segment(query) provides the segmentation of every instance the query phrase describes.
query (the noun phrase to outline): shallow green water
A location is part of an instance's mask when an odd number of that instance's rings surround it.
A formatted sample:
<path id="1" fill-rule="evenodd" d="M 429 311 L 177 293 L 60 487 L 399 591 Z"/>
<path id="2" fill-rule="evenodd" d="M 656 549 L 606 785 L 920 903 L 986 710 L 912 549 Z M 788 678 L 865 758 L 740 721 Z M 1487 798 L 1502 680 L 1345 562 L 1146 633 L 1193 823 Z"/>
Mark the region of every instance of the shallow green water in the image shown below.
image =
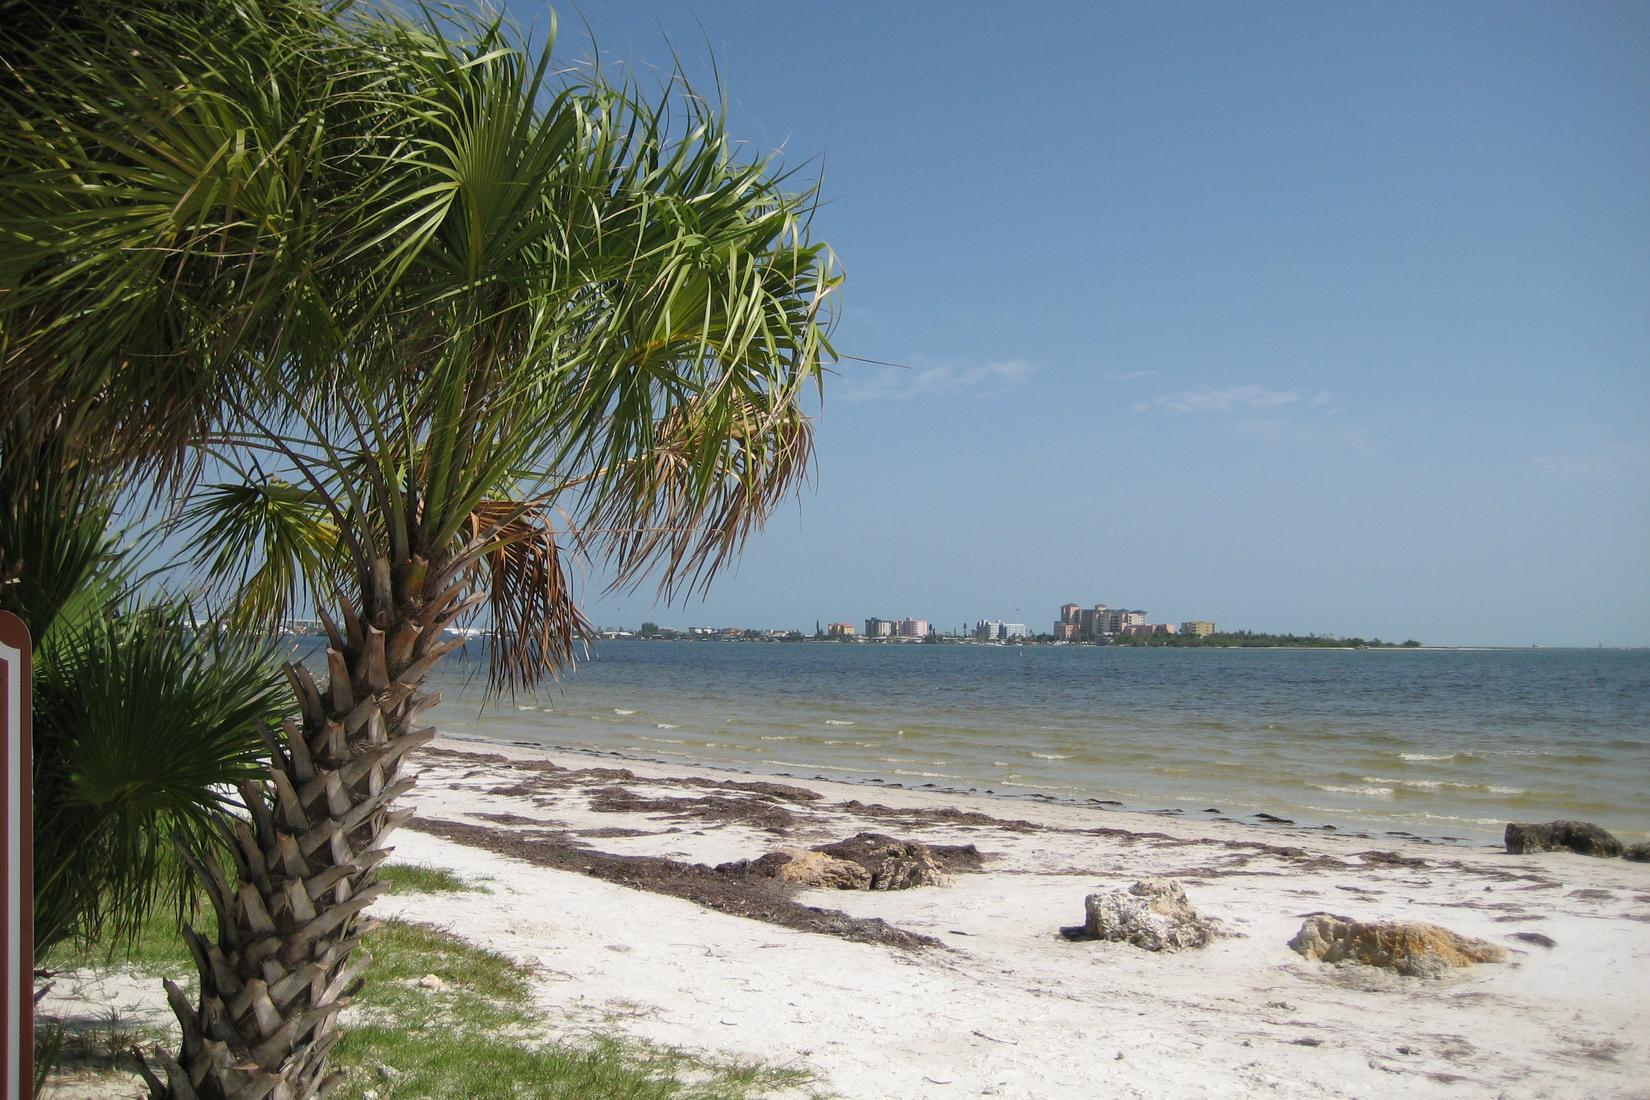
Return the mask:
<path id="1" fill-rule="evenodd" d="M 1247 817 L 1263 812 L 1299 822 L 1485 841 L 1497 839 L 1506 821 L 1574 817 L 1599 822 L 1626 840 L 1650 839 L 1650 651 L 1471 651 L 1173 650 L 616 641 L 597 644 L 589 661 L 539 696 L 481 706 L 478 644 L 449 660 L 436 677 L 447 698 L 434 716 L 443 733 L 738 768 L 762 773 L 923 785 L 1007 796 L 1116 801 L 1137 809 Z"/>

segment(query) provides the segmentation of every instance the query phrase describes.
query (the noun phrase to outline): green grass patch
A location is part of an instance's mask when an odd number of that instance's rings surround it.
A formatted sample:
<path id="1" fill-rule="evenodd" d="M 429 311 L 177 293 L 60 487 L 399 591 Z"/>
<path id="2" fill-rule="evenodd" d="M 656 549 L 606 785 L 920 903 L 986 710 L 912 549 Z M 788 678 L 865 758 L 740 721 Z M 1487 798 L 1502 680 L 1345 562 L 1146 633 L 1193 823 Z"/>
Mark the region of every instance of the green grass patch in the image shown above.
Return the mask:
<path id="1" fill-rule="evenodd" d="M 474 890 L 479 888 L 452 871 L 443 868 L 423 865 L 401 864 L 383 864 L 378 870 L 379 879 L 392 884 L 393 892 L 400 895 L 419 893 L 448 893 Z"/>
<path id="2" fill-rule="evenodd" d="M 561 1045 L 525 1045 L 470 1032 L 437 1039 L 401 1028 L 373 1025 L 354 1028 L 334 1050 L 334 1064 L 351 1068 L 350 1078 L 334 1095 L 344 1100 L 360 1100 L 369 1089 L 385 1100 L 523 1100 L 527 1098 L 583 1100 L 743 1100 L 810 1081 L 806 1074 L 746 1065 L 713 1065 L 680 1053 L 606 1039 L 580 1047 Z"/>
<path id="3" fill-rule="evenodd" d="M 49 970 L 98 969 L 120 964 L 143 971 L 180 979 L 194 974 L 194 962 L 184 941 L 176 912 L 168 912 L 153 914 L 130 939 L 91 943 L 60 942 L 38 961 L 38 965 Z M 216 918 L 209 906 L 189 915 L 189 923 L 208 937 L 216 935 Z"/>

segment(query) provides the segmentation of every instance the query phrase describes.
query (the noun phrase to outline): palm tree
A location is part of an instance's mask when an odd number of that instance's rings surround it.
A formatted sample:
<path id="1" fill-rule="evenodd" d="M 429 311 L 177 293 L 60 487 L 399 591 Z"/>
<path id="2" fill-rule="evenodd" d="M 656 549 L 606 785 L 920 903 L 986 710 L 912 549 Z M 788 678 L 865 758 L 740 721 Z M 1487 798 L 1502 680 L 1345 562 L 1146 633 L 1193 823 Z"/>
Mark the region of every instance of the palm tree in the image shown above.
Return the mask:
<path id="1" fill-rule="evenodd" d="M 445 630 L 478 612 L 490 626 L 491 686 L 524 687 L 570 663 L 585 629 L 563 561 L 569 553 L 594 559 L 621 588 L 656 580 L 667 596 L 704 586 L 809 468 L 812 429 L 803 404 L 830 354 L 826 300 L 838 281 L 829 251 L 806 236 L 813 192 L 792 193 L 784 173 L 738 156 L 719 110 L 675 82 L 652 101 L 601 80 L 553 74 L 548 50 L 522 49 L 499 24 L 363 15 L 330 21 L 292 15 L 320 8 L 285 2 L 262 12 L 222 4 L 233 32 L 153 68 L 131 89 L 110 91 L 90 63 L 67 82 L 80 120 L 60 134 L 39 123 L 9 146 L 31 169 L 25 205 L 0 224 L 34 226 L 25 258 L 0 262 L 0 287 L 12 289 L 8 359 L 45 394 L 64 362 L 94 364 L 98 400 L 122 403 L 137 348 L 202 381 L 212 412 L 180 433 L 207 442 L 192 470 L 224 482 L 199 490 L 185 518 L 199 529 L 204 563 L 256 596 L 245 612 L 266 621 L 309 599 L 327 625 L 324 684 L 299 664 L 286 666 L 298 712 L 267 734 L 267 778 L 243 789 L 247 819 L 235 828 L 234 874 L 193 853 L 218 919 L 215 940 L 187 932 L 202 980 L 197 1002 L 167 984 L 183 1033 L 182 1050 L 146 1072 L 156 1097 L 314 1097 L 338 1082 L 326 1059 L 366 958 L 358 949 L 390 832 L 407 818 L 394 802 L 413 785 L 406 755 L 434 735 L 418 718 L 438 701 L 421 684 L 456 641 Z M 144 344 L 154 317 L 170 325 L 158 347 Z M 113 329 L 86 331 L 107 305 Z"/>

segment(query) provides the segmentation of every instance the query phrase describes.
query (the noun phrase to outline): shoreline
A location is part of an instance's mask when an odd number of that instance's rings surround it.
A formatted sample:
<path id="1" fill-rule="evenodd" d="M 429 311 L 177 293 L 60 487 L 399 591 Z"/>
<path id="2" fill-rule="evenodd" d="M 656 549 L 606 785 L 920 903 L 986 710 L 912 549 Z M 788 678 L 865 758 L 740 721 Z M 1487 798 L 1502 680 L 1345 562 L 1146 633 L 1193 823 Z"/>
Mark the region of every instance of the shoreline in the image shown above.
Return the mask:
<path id="1" fill-rule="evenodd" d="M 1082 1089 L 1117 1096 L 1260 1095 L 1286 1097 L 1520 1095 L 1641 1096 L 1650 1061 L 1640 1002 L 1650 975 L 1650 866 L 1557 853 L 1531 856 L 1389 838 L 1010 798 L 813 779 L 755 782 L 732 770 L 443 737 L 418 758 L 422 780 L 408 797 L 420 816 L 395 837 L 396 860 L 451 868 L 492 892 L 381 899 L 374 911 L 441 925 L 540 969 L 534 1004 L 549 1028 L 570 1036 L 601 1025 L 653 1042 L 813 1070 L 827 1094 L 849 1097 L 1065 1096 Z M 936 846 L 975 846 L 982 866 L 957 872 L 951 884 L 891 892 L 804 888 L 785 896 L 706 893 L 707 884 L 775 849 L 833 843 L 866 830 Z M 1432 922 L 1504 948 L 1508 959 L 1429 980 L 1303 960 L 1287 943 L 1310 912 Z M 1169 954 L 1063 936 L 1082 920 L 1085 894 L 1168 876 L 1226 933 L 1206 948 Z"/>
<path id="2" fill-rule="evenodd" d="M 1225 652 L 1186 658 L 1053 649 L 1018 655 L 980 646 L 879 655 L 842 644 L 783 647 L 616 643 L 556 689 L 491 705 L 453 676 L 452 699 L 433 720 L 446 732 L 501 742 L 773 774 L 907 785 L 1020 800 L 1048 798 L 1202 816 L 1209 807 L 1242 821 L 1263 813 L 1302 825 L 1471 845 L 1499 843 L 1506 823 L 1572 819 L 1594 821 L 1628 843 L 1650 841 L 1637 775 L 1650 765 L 1637 714 L 1650 691 L 1650 668 L 1622 655 L 1563 657 L 1548 675 L 1542 657 L 1459 652 L 1438 666 L 1363 660 L 1348 651 L 1312 659 L 1276 649 L 1251 659 Z M 1521 692 L 1539 690 L 1549 702 L 1536 710 L 1520 703 Z"/>
<path id="3" fill-rule="evenodd" d="M 1290 830 L 1385 842 L 1408 842 L 1453 848 L 1500 850 L 1500 842 L 1443 835 L 1430 836 L 1403 830 L 1377 830 L 1369 827 L 1323 822 L 1303 824 L 1292 819 L 1260 812 L 1247 815 L 1177 809 L 1143 809 L 1117 800 L 953 787 L 934 783 L 914 784 L 872 777 L 805 775 L 794 772 L 763 770 L 695 761 L 685 755 L 679 761 L 612 750 L 442 733 L 439 739 L 457 743 L 505 747 L 527 751 L 722 773 L 733 775 L 828 783 L 874 790 L 931 793 L 955 798 L 991 800 L 1019 804 L 1058 806 L 1163 819 L 1221 823 L 1271 831 Z"/>

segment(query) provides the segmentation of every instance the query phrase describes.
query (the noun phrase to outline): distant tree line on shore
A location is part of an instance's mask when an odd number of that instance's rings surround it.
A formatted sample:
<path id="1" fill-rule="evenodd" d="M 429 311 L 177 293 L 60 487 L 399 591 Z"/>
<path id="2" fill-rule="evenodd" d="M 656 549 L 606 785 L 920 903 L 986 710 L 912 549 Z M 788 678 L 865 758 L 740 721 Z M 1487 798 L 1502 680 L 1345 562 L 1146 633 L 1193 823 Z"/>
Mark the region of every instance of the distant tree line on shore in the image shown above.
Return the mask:
<path id="1" fill-rule="evenodd" d="M 1383 641 L 1378 638 L 1344 637 L 1325 635 L 1272 634 L 1245 630 L 1232 632 L 1219 632 L 1200 636 L 1183 634 L 1121 635 L 1114 638 L 1113 644 L 1127 646 L 1189 648 L 1204 647 L 1290 647 L 1313 648 L 1419 648 L 1422 643 L 1412 638 L 1401 643 Z"/>

